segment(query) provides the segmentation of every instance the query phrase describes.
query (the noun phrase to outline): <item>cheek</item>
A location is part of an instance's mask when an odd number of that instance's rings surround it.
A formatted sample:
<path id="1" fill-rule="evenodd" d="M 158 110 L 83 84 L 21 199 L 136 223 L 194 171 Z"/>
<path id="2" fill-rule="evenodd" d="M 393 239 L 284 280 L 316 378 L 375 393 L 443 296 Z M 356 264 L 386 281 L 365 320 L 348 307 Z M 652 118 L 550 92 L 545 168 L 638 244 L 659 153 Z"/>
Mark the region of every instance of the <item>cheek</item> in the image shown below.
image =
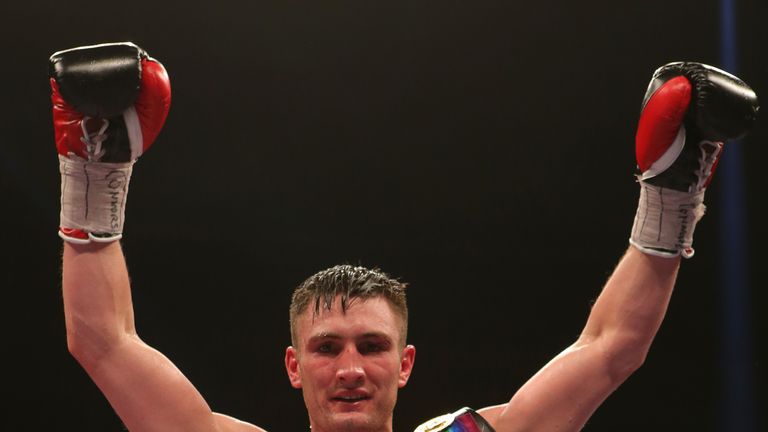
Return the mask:
<path id="1" fill-rule="evenodd" d="M 367 370 L 367 375 L 373 380 L 379 381 L 382 385 L 389 384 L 397 386 L 397 381 L 399 377 L 400 367 L 400 362 L 398 356 L 391 357 L 387 356 L 373 359 L 369 362 Z"/>
<path id="2" fill-rule="evenodd" d="M 302 364 L 301 375 L 303 383 L 308 384 L 314 387 L 321 387 L 326 386 L 331 382 L 334 375 L 334 368 L 332 362 L 327 359 L 321 358 L 316 359 L 311 359 Z"/>

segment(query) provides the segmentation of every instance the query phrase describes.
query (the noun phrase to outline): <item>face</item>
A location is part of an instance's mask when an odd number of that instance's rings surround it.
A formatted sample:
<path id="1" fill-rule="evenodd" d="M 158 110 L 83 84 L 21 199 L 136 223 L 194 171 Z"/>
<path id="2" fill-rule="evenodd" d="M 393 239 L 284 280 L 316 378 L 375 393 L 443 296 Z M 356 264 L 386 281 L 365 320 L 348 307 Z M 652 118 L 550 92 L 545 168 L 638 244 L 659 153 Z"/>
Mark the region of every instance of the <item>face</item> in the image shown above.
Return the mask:
<path id="1" fill-rule="evenodd" d="M 287 348 L 285 362 L 292 387 L 301 388 L 309 415 L 313 432 L 370 431 L 392 431 L 392 417 L 398 389 L 405 386 L 411 373 L 415 356 L 415 348 L 411 346 L 402 347 L 399 338 L 400 320 L 385 298 L 378 297 L 365 300 L 355 298 L 343 314 L 338 297 L 330 311 L 323 309 L 315 316 L 310 308 L 297 319 L 297 346 Z"/>

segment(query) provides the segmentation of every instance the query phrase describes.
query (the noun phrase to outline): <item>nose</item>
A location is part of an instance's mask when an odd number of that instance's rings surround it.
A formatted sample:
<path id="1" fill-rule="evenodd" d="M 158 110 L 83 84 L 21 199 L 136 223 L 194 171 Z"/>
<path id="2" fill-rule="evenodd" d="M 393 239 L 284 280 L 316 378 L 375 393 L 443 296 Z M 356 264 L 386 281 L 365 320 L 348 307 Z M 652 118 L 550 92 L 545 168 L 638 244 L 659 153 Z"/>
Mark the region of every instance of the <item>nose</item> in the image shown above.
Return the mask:
<path id="1" fill-rule="evenodd" d="M 362 361 L 362 357 L 358 351 L 353 347 L 344 350 L 338 357 L 337 362 L 336 377 L 340 384 L 346 387 L 355 387 L 363 384 L 365 377 L 365 373 Z"/>

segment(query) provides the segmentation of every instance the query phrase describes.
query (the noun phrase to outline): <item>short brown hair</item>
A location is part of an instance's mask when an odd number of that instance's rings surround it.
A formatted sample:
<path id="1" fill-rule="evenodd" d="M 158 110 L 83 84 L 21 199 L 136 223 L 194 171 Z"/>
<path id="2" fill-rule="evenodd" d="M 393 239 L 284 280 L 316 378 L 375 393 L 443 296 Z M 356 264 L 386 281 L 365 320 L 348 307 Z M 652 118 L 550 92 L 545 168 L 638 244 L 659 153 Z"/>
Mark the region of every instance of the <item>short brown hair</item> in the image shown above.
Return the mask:
<path id="1" fill-rule="evenodd" d="M 298 340 L 296 332 L 298 317 L 308 309 L 312 302 L 314 315 L 319 313 L 322 308 L 330 310 L 337 296 L 341 296 L 341 303 L 342 313 L 346 311 L 353 299 L 359 298 L 364 300 L 381 296 L 388 300 L 394 311 L 402 320 L 400 331 L 400 345 L 404 346 L 407 334 L 408 311 L 405 290 L 408 285 L 393 278 L 378 269 L 370 269 L 361 266 L 339 265 L 319 272 L 308 278 L 294 290 L 290 308 L 290 323 L 292 343 L 296 347 Z"/>

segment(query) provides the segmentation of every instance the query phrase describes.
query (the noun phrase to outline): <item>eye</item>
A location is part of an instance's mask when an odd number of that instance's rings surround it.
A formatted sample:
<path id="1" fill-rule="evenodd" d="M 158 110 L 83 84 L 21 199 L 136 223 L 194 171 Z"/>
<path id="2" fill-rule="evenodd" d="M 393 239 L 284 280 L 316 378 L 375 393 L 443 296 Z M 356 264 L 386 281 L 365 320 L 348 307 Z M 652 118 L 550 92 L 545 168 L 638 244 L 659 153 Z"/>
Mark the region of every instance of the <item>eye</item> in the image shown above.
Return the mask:
<path id="1" fill-rule="evenodd" d="M 317 343 L 311 345 L 310 350 L 315 353 L 325 356 L 329 355 L 332 356 L 338 354 L 341 348 L 338 341 L 332 340 L 325 340 L 323 341 L 317 341 Z"/>
<path id="2" fill-rule="evenodd" d="M 359 352 L 363 354 L 373 354 L 381 352 L 386 351 L 388 347 L 385 343 L 369 341 L 361 343 L 358 347 Z"/>

